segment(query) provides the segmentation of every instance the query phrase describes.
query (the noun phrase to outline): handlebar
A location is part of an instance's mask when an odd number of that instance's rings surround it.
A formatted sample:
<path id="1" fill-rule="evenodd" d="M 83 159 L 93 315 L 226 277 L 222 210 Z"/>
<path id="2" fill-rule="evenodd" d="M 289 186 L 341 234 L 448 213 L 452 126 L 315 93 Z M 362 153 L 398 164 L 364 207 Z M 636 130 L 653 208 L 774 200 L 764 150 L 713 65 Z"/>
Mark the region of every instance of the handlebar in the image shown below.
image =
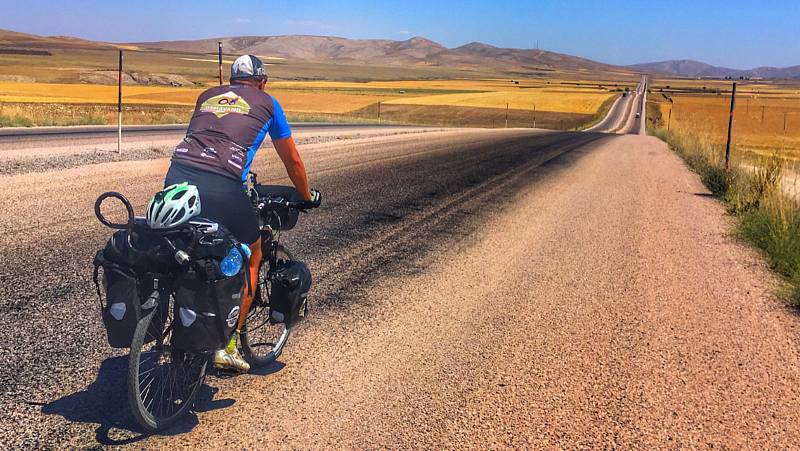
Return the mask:
<path id="1" fill-rule="evenodd" d="M 259 197 L 260 204 L 275 204 L 285 206 L 285 207 L 297 209 L 303 211 L 307 209 L 304 202 L 290 201 L 284 199 L 279 197 Z"/>
<path id="2" fill-rule="evenodd" d="M 287 199 L 283 195 L 267 196 L 263 196 L 259 194 L 259 187 L 267 186 L 258 183 L 257 173 L 251 171 L 249 175 L 251 198 L 253 199 L 253 203 L 260 208 L 262 208 L 266 205 L 277 205 L 298 210 L 306 213 L 311 207 L 304 201 L 292 201 Z"/>

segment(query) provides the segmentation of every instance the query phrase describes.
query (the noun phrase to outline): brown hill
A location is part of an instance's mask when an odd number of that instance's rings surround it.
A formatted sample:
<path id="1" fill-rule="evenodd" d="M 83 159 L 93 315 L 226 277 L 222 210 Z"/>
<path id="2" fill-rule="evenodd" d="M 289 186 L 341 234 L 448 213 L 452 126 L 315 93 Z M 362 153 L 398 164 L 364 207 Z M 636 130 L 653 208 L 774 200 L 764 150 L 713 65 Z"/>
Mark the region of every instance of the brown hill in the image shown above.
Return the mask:
<path id="1" fill-rule="evenodd" d="M 215 53 L 217 46 L 217 42 L 221 41 L 226 53 L 239 54 L 253 54 L 261 56 L 313 61 L 336 60 L 353 63 L 384 64 L 400 64 L 419 63 L 429 55 L 447 49 L 432 41 L 417 37 L 404 41 L 380 40 L 375 39 L 359 40 L 325 36 L 290 35 L 286 36 L 256 36 L 217 38 L 188 41 L 172 41 L 139 43 L 135 45 L 145 48 L 196 53 Z"/>
<path id="2" fill-rule="evenodd" d="M 23 33 L 0 29 L 0 51 L 5 50 L 9 51 L 17 49 L 22 49 L 39 50 L 44 51 L 58 49 L 110 49 L 118 47 L 113 44 L 87 40 L 71 37 L 54 36 L 52 37 L 41 36 Z"/>
<path id="3" fill-rule="evenodd" d="M 772 67 L 762 67 L 746 70 L 734 69 L 709 65 L 705 63 L 693 60 L 670 60 L 665 61 L 632 65 L 629 68 L 640 71 L 674 76 L 699 78 L 722 78 L 729 77 L 734 78 L 745 77 L 749 78 L 756 77 L 775 79 L 800 79 L 800 65 L 782 68 Z"/>
<path id="4" fill-rule="evenodd" d="M 215 53 L 217 42 L 222 41 L 226 53 L 239 54 L 253 54 L 262 56 L 313 61 L 331 61 L 377 65 L 427 65 L 449 67 L 489 68 L 511 71 L 553 69 L 598 71 L 620 71 L 620 68 L 582 58 L 541 50 L 500 48 L 480 43 L 471 43 L 451 50 L 426 38 L 416 37 L 403 41 L 381 40 L 358 40 L 325 36 L 286 35 L 282 36 L 262 36 L 234 37 L 184 41 L 149 42 L 133 44 L 140 47 L 163 50 L 200 53 Z"/>
<path id="5" fill-rule="evenodd" d="M 631 72 L 621 68 L 577 57 L 541 50 L 500 48 L 480 43 L 471 43 L 451 50 L 427 38 L 415 37 L 402 41 L 375 39 L 350 39 L 338 37 L 299 35 L 267 36 L 248 36 L 123 44 L 98 42 L 69 37 L 47 37 L 10 31 L 0 30 L 0 53 L 15 54 L 47 55 L 50 50 L 98 50 L 119 48 L 201 54 L 216 54 L 217 42 L 221 41 L 226 55 L 248 54 L 299 61 L 332 63 L 352 66 L 363 65 L 411 68 L 450 68 L 458 70 L 467 69 L 471 72 L 492 73 L 529 73 L 533 71 L 552 70 L 603 72 Z"/>
<path id="6" fill-rule="evenodd" d="M 617 67 L 582 58 L 543 50 L 527 49 L 500 48 L 478 42 L 474 42 L 463 46 L 431 55 L 431 59 L 438 65 L 447 66 L 473 66 L 478 67 L 487 65 L 498 68 L 536 70 L 549 69 L 602 71 L 619 71 Z"/>

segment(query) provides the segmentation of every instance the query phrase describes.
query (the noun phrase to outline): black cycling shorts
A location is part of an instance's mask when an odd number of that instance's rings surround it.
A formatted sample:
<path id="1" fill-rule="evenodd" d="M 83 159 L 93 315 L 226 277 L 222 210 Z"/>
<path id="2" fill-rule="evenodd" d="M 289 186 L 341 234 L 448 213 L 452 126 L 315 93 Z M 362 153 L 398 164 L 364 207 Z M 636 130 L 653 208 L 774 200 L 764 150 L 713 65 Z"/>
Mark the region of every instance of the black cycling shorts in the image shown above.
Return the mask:
<path id="1" fill-rule="evenodd" d="M 241 182 L 210 172 L 179 164 L 173 163 L 170 167 L 164 182 L 165 187 L 174 184 L 185 182 L 197 186 L 200 196 L 201 210 L 199 216 L 222 224 L 242 243 L 251 244 L 257 241 L 260 236 L 258 219 L 250 200 Z"/>

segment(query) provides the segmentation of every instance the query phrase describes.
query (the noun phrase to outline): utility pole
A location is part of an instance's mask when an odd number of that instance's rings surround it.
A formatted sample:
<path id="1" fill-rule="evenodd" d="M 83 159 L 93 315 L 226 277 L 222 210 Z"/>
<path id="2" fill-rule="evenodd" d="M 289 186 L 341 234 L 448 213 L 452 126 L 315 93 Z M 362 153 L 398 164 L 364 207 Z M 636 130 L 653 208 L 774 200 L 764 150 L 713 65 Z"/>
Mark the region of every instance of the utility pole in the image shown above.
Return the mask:
<path id="1" fill-rule="evenodd" d="M 119 49 L 118 70 L 118 147 L 117 149 L 118 153 L 121 153 L 122 132 L 122 102 L 123 62 L 123 50 Z"/>
<path id="2" fill-rule="evenodd" d="M 378 124 L 381 124 L 381 102 L 379 101 L 377 105 L 377 114 Z"/>
<path id="3" fill-rule="evenodd" d="M 508 119 L 509 105 L 507 102 L 507 106 L 505 118 L 505 128 L 508 128 Z"/>
<path id="4" fill-rule="evenodd" d="M 761 122 L 763 125 L 764 120 L 765 106 L 762 105 L 761 110 Z"/>
<path id="5" fill-rule="evenodd" d="M 219 84 L 220 86 L 224 84 L 223 73 L 223 61 L 222 46 L 222 42 L 218 40 L 218 58 L 219 80 Z"/>
<path id="6" fill-rule="evenodd" d="M 725 161 L 725 167 L 726 171 L 730 169 L 730 152 L 732 132 L 732 128 L 734 116 L 735 103 L 736 91 L 736 82 L 734 82 L 732 86 L 731 100 L 730 109 L 728 129 L 726 146 Z"/>
<path id="7" fill-rule="evenodd" d="M 536 128 L 536 104 L 534 104 L 533 107 L 533 128 Z"/>

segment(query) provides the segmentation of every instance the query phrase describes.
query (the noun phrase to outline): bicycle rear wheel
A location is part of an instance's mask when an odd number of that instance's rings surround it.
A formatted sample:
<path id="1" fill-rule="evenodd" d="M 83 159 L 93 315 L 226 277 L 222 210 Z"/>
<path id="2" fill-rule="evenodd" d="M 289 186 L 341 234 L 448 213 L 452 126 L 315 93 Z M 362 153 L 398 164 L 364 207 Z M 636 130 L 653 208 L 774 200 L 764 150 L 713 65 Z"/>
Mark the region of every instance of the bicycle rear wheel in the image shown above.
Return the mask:
<path id="1" fill-rule="evenodd" d="M 276 360 L 282 352 L 292 330 L 286 327 L 286 323 L 278 323 L 270 318 L 269 297 L 269 286 L 266 276 L 268 269 L 268 263 L 266 262 L 260 266 L 258 285 L 243 329 L 241 333 L 241 343 L 242 353 L 244 357 L 252 367 L 264 366 Z M 276 250 L 276 262 L 291 260 L 292 256 L 283 246 L 277 245 Z"/>
<path id="2" fill-rule="evenodd" d="M 188 353 L 170 347 L 172 305 L 166 307 L 154 308 L 140 320 L 134 334 L 129 357 L 128 390 L 129 403 L 134 416 L 144 429 L 155 432 L 165 429 L 173 424 L 190 409 L 205 379 L 209 359 L 207 355 Z"/>

